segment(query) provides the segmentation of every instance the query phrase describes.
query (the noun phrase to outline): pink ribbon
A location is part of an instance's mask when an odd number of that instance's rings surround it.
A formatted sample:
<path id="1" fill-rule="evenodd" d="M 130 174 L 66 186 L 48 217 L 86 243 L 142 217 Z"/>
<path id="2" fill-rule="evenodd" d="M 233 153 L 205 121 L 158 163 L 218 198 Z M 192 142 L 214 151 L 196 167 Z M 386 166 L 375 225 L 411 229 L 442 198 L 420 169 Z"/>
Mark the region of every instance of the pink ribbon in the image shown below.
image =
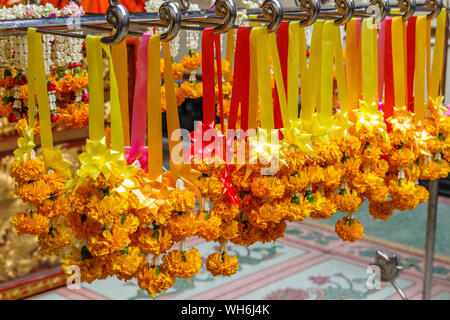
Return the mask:
<path id="1" fill-rule="evenodd" d="M 125 155 L 128 164 L 131 164 L 138 159 L 142 169 L 148 170 L 148 149 L 145 145 L 147 118 L 147 87 L 148 65 L 148 42 L 151 35 L 149 34 L 144 34 L 141 39 L 137 64 L 137 70 L 135 84 L 135 88 L 133 100 L 132 126 L 131 137 L 131 146 L 125 147 Z"/>

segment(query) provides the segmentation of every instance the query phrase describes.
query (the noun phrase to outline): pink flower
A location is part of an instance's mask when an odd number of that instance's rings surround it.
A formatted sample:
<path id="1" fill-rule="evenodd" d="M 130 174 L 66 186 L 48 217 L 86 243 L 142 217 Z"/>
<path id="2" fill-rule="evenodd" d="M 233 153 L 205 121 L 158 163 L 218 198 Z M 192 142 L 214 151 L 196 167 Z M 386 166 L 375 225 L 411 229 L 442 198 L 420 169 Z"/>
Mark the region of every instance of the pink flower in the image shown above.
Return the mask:
<path id="1" fill-rule="evenodd" d="M 447 106 L 447 110 L 448 109 L 445 113 L 446 116 L 450 116 L 450 104 L 448 104 Z"/>
<path id="2" fill-rule="evenodd" d="M 313 283 L 317 285 L 321 285 L 325 284 L 329 282 L 329 277 L 323 276 L 315 276 L 317 277 L 312 276 L 308 278 L 310 279 L 309 280 L 313 282 Z"/>
<path id="3" fill-rule="evenodd" d="M 147 173 L 148 169 L 148 147 L 144 146 L 140 146 L 137 144 L 132 145 L 134 146 L 129 146 L 125 147 L 125 155 L 127 162 L 128 165 L 130 165 L 136 161 L 137 159 L 142 169 L 144 169 Z"/>
<path id="4" fill-rule="evenodd" d="M 310 297 L 309 296 L 308 292 L 305 291 L 301 289 L 285 288 L 287 289 L 282 289 L 272 292 L 265 297 L 264 300 L 305 300 Z"/>

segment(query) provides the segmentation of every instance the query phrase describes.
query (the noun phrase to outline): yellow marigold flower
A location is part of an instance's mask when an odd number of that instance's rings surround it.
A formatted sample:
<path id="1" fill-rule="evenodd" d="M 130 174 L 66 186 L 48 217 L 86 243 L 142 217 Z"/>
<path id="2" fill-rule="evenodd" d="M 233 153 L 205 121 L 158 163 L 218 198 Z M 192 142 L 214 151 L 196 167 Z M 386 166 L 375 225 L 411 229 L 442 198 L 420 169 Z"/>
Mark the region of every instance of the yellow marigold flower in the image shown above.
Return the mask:
<path id="1" fill-rule="evenodd" d="M 230 201 L 226 200 L 221 200 L 214 202 L 214 205 L 211 211 L 211 215 L 215 215 L 219 217 L 221 219 L 229 220 L 233 219 L 238 215 L 240 211 L 238 207 L 232 204 Z"/>
<path id="2" fill-rule="evenodd" d="M 226 276 L 230 276 L 236 273 L 239 267 L 237 256 L 230 257 L 227 253 L 221 253 L 215 252 L 217 253 L 210 254 L 207 258 L 205 263 L 207 269 L 214 277 L 220 275 Z"/>
<path id="3" fill-rule="evenodd" d="M 58 217 L 67 215 L 70 210 L 70 204 L 65 195 L 61 195 L 54 198 L 52 197 L 37 204 L 36 205 L 38 213 L 44 215 L 49 219 L 53 219 Z"/>
<path id="4" fill-rule="evenodd" d="M 201 255 L 196 248 L 191 248 L 190 250 L 183 252 L 177 250 L 173 250 L 163 257 L 162 259 L 169 273 L 176 277 L 189 279 L 193 276 L 198 273 L 201 267 L 202 263 Z"/>
<path id="5" fill-rule="evenodd" d="M 337 210 L 335 203 L 323 195 L 319 192 L 315 192 L 312 196 L 313 196 L 312 201 L 310 196 L 307 196 L 305 203 L 307 204 L 305 210 L 310 213 L 311 218 L 316 219 L 327 219 L 333 215 Z"/>
<path id="6" fill-rule="evenodd" d="M 397 181 L 392 179 L 389 183 L 389 191 L 391 195 L 395 209 L 402 210 L 400 211 L 410 210 L 414 209 L 419 203 L 419 200 L 416 195 L 417 190 L 415 182 L 406 180 L 405 179 L 401 179 Z"/>
<path id="7" fill-rule="evenodd" d="M 222 220 L 220 227 L 220 236 L 218 240 L 217 241 L 221 242 L 225 240 L 230 240 L 236 238 L 239 234 L 239 225 L 238 221 L 234 220 L 228 221 Z"/>
<path id="8" fill-rule="evenodd" d="M 360 167 L 362 163 L 362 159 L 358 156 L 358 157 L 345 158 L 344 156 L 343 160 L 342 169 L 343 169 L 347 178 L 353 178 L 359 174 L 360 172 Z"/>
<path id="9" fill-rule="evenodd" d="M 266 228 L 268 223 L 273 222 L 278 223 L 285 218 L 286 211 L 284 208 L 287 204 L 281 202 L 269 201 L 271 202 L 266 202 L 257 210 L 252 210 L 248 215 L 249 221 L 256 226 L 262 228 Z"/>
<path id="10" fill-rule="evenodd" d="M 344 139 L 341 140 L 339 144 L 339 148 L 343 155 L 343 157 L 351 157 L 358 153 L 361 146 L 361 144 L 360 140 L 356 137 L 352 135 Z"/>
<path id="11" fill-rule="evenodd" d="M 221 218 L 219 216 L 215 215 L 211 212 L 203 212 L 199 211 L 197 214 L 197 218 L 195 223 L 197 224 L 197 231 L 196 235 L 202 238 L 206 241 L 212 241 L 217 239 L 220 235 L 220 226 L 222 222 Z"/>
<path id="12" fill-rule="evenodd" d="M 138 235 L 138 245 L 141 251 L 155 255 L 163 254 L 172 247 L 173 243 L 172 237 L 170 233 L 165 229 L 157 228 L 140 228 Z"/>
<path id="13" fill-rule="evenodd" d="M 202 54 L 197 52 L 192 55 L 184 55 L 182 59 L 181 58 L 180 63 L 186 70 L 193 71 L 201 67 L 202 63 Z"/>
<path id="14" fill-rule="evenodd" d="M 236 237 L 230 240 L 232 243 L 245 246 L 248 246 L 258 241 L 260 241 L 261 237 L 262 237 L 263 231 L 247 221 L 243 221 L 239 220 L 238 223 L 239 235 Z"/>
<path id="15" fill-rule="evenodd" d="M 19 234 L 32 234 L 37 235 L 43 233 L 47 233 L 49 230 L 49 223 L 48 219 L 44 216 L 37 213 L 32 213 L 19 212 L 15 214 L 15 215 L 12 221 L 13 225 Z"/>
<path id="16" fill-rule="evenodd" d="M 66 180 L 65 176 L 55 172 L 56 173 L 50 173 L 44 174 L 42 178 L 46 182 L 50 189 L 53 195 L 57 195 L 65 191 Z"/>
<path id="17" fill-rule="evenodd" d="M 389 169 L 389 164 L 386 160 L 382 159 L 380 159 L 377 161 L 372 163 L 370 167 L 373 172 L 378 176 L 380 177 L 384 177 Z"/>
<path id="18" fill-rule="evenodd" d="M 171 219 L 169 221 L 167 225 L 169 231 L 172 235 L 174 241 L 179 241 L 184 238 L 188 238 L 193 236 L 197 233 L 197 229 L 196 218 L 192 212 L 188 212 L 180 215 L 175 216 Z"/>
<path id="19" fill-rule="evenodd" d="M 219 177 L 215 176 L 210 176 L 212 177 L 206 176 L 208 177 L 200 177 L 198 181 L 199 181 L 198 185 L 202 195 L 206 196 L 212 199 L 217 199 L 222 197 L 223 188 L 224 184 L 219 179 Z"/>
<path id="20" fill-rule="evenodd" d="M 402 147 L 402 148 L 395 150 L 392 151 L 389 157 L 389 165 L 395 168 L 402 167 L 408 167 L 413 164 L 417 157 L 415 153 L 411 150 L 405 147 Z"/>
<path id="21" fill-rule="evenodd" d="M 145 258 L 141 255 L 141 251 L 136 247 L 128 247 L 121 251 L 118 255 L 114 256 L 111 260 L 112 270 L 119 274 L 123 278 L 127 279 L 127 278 L 131 280 L 133 275 L 137 272 L 140 266 L 143 262 Z"/>
<path id="22" fill-rule="evenodd" d="M 197 87 L 195 83 L 188 81 L 184 81 L 177 90 L 177 93 L 179 90 L 181 95 L 181 93 L 183 94 L 185 98 L 194 99 L 196 99 L 200 97 L 200 96 L 196 89 L 197 89 Z"/>
<path id="23" fill-rule="evenodd" d="M 302 171 L 294 173 L 294 174 L 286 176 L 282 176 L 282 181 L 284 184 L 287 190 L 293 193 L 297 193 L 297 192 L 301 193 L 305 191 L 309 183 L 309 178 L 306 172 L 306 170 L 302 170 Z"/>
<path id="24" fill-rule="evenodd" d="M 435 161 L 427 161 L 427 160 L 420 163 L 421 172 L 420 179 L 427 180 L 435 180 L 439 178 L 440 177 L 441 169 L 440 165 Z"/>
<path id="25" fill-rule="evenodd" d="M 35 181 L 40 179 L 44 173 L 44 162 L 38 158 L 30 159 L 25 162 L 13 162 L 11 166 L 10 173 L 11 177 L 19 184 L 27 183 L 31 181 Z"/>
<path id="26" fill-rule="evenodd" d="M 136 232 L 140 224 L 139 218 L 136 216 L 132 214 L 124 211 L 119 217 L 117 217 L 112 226 L 112 229 L 120 229 L 129 234 Z"/>
<path id="27" fill-rule="evenodd" d="M 364 171 L 363 173 L 359 173 L 351 180 L 351 184 L 356 191 L 361 194 L 367 191 L 370 192 L 374 190 L 380 186 L 384 184 L 384 179 L 380 177 L 377 176 L 374 172 L 370 171 Z"/>
<path id="28" fill-rule="evenodd" d="M 175 80 L 179 80 L 183 78 L 185 70 L 182 64 L 178 63 L 172 63 L 172 67 L 173 75 Z"/>
<path id="29" fill-rule="evenodd" d="M 315 184 L 320 184 L 324 182 L 326 173 L 325 168 L 322 167 L 318 165 L 311 165 L 307 167 L 307 174 L 309 178 L 310 183 Z"/>
<path id="30" fill-rule="evenodd" d="M 25 202 L 39 203 L 47 199 L 50 199 L 51 195 L 51 190 L 49 186 L 42 179 L 37 181 L 19 186 L 15 189 L 15 193 Z"/>
<path id="31" fill-rule="evenodd" d="M 300 196 L 301 197 L 293 197 L 292 199 L 286 207 L 285 219 L 291 222 L 296 221 L 302 221 L 309 216 L 311 212 L 309 210 L 305 210 L 305 200 L 304 198 Z"/>
<path id="32" fill-rule="evenodd" d="M 379 187 L 375 189 L 370 191 L 366 191 L 364 194 L 370 202 L 383 202 L 387 201 L 389 195 L 389 191 L 388 187 L 384 185 L 380 185 Z"/>
<path id="33" fill-rule="evenodd" d="M 121 171 L 113 167 L 110 172 L 110 176 L 107 180 L 104 175 L 101 173 L 93 183 L 97 188 L 105 190 L 106 189 L 113 189 L 118 187 L 123 183 L 124 179 L 124 177 Z"/>
<path id="34" fill-rule="evenodd" d="M 149 266 L 148 262 L 144 261 L 139 268 L 137 274 L 138 284 L 141 289 L 146 290 L 148 294 L 155 298 L 158 293 L 165 291 L 174 285 L 175 277 L 167 272 L 167 268 L 163 265 L 152 267 L 154 266 Z"/>
<path id="35" fill-rule="evenodd" d="M 338 162 L 340 162 L 343 156 L 341 151 L 339 145 L 335 144 L 324 144 L 314 143 L 313 146 L 315 152 L 322 158 L 324 162 L 322 164 L 332 165 Z"/>
<path id="36" fill-rule="evenodd" d="M 131 240 L 130 239 L 125 231 L 120 229 L 114 230 L 104 230 L 101 235 L 101 237 L 90 237 L 87 247 L 93 256 L 99 256 L 109 254 L 123 250 Z"/>
<path id="37" fill-rule="evenodd" d="M 174 211 L 181 212 L 185 212 L 195 208 L 195 194 L 191 191 L 187 189 L 182 190 L 178 189 L 176 189 L 169 193 L 169 201 L 172 206 Z"/>
<path id="38" fill-rule="evenodd" d="M 379 219 L 385 221 L 391 217 L 393 215 L 394 211 L 394 206 L 392 201 L 387 201 L 389 202 L 370 202 L 369 205 L 369 212 L 373 219 Z"/>
<path id="39" fill-rule="evenodd" d="M 103 225 L 109 224 L 121 219 L 121 215 L 125 213 L 128 208 L 128 201 L 117 194 L 107 196 L 106 194 L 100 201 L 94 197 L 91 198 L 91 201 L 88 205 L 89 209 L 86 214 Z"/>
<path id="40" fill-rule="evenodd" d="M 428 201 L 429 199 L 429 192 L 425 187 L 420 185 L 416 185 L 417 190 L 416 192 L 419 203 L 420 204 Z"/>
<path id="41" fill-rule="evenodd" d="M 335 227 L 335 231 L 340 238 L 344 241 L 348 241 L 353 242 L 360 239 L 364 238 L 364 232 L 363 234 L 364 229 L 359 220 L 354 218 L 345 217 L 341 220 L 337 220 Z"/>
<path id="42" fill-rule="evenodd" d="M 338 193 L 332 193 L 331 199 L 336 205 L 338 211 L 349 213 L 353 213 L 359 210 L 360 207 L 364 200 L 365 199 L 361 198 L 356 190 L 343 189 Z"/>
<path id="43" fill-rule="evenodd" d="M 72 238 L 70 232 L 58 226 L 59 227 L 50 227 L 50 229 L 47 233 L 43 233 L 39 234 L 38 239 L 38 243 L 41 251 L 49 255 L 59 255 L 61 250 L 68 246 L 72 242 Z"/>
<path id="44" fill-rule="evenodd" d="M 445 178 L 447 177 L 449 172 L 450 172 L 450 168 L 449 164 L 445 159 L 441 159 L 439 162 L 440 166 L 440 178 Z"/>
<path id="45" fill-rule="evenodd" d="M 252 181 L 252 179 L 250 179 L 251 171 L 250 167 L 245 166 L 245 168 L 242 168 L 238 170 L 233 171 L 231 175 L 231 178 L 234 186 L 242 190 L 246 191 L 250 190 Z M 249 172 L 246 171 L 249 170 Z"/>
<path id="46" fill-rule="evenodd" d="M 71 229 L 76 239 L 81 239 L 85 237 L 92 237 L 101 234 L 102 230 L 102 225 L 93 219 L 88 217 L 83 214 L 79 214 L 74 212 L 70 212 L 64 219 L 64 224 L 67 228 Z"/>
<path id="47" fill-rule="evenodd" d="M 285 186 L 282 180 L 276 177 L 257 177 L 253 179 L 251 189 L 255 196 L 262 198 L 274 199 L 278 199 L 283 197 L 285 192 Z"/>
<path id="48" fill-rule="evenodd" d="M 258 241 L 262 243 L 270 242 L 275 241 L 280 238 L 284 237 L 286 230 L 286 222 L 284 221 L 279 222 L 281 223 L 269 223 L 265 229 L 260 233 L 260 237 Z"/>
<path id="49" fill-rule="evenodd" d="M 324 187 L 331 190 L 335 190 L 336 189 L 340 186 L 343 174 L 343 170 L 338 169 L 338 167 L 333 165 L 325 167 L 325 178 L 323 184 Z"/>

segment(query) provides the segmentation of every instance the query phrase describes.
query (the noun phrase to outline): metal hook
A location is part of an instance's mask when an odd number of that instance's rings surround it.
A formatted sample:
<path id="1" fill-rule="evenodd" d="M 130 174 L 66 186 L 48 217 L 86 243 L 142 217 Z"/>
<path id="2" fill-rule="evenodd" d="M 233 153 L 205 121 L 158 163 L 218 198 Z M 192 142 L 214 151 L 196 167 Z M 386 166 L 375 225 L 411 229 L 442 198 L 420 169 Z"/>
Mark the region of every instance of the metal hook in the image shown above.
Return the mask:
<path id="1" fill-rule="evenodd" d="M 262 12 L 263 16 L 271 20 L 268 25 L 268 27 L 267 31 L 270 33 L 276 31 L 280 25 L 282 21 L 283 17 L 283 8 L 278 0 L 265 0 L 262 6 Z"/>
<path id="2" fill-rule="evenodd" d="M 313 24 L 318 18 L 320 9 L 320 2 L 317 0 L 295 0 L 296 5 L 302 10 L 306 11 L 308 15 L 307 18 L 300 20 L 300 25 L 303 26 L 309 26 Z"/>
<path id="3" fill-rule="evenodd" d="M 216 0 L 214 6 L 216 14 L 224 19 L 223 25 L 215 28 L 215 32 L 220 33 L 225 33 L 231 29 L 234 25 L 236 21 L 237 15 L 237 10 L 235 2 L 232 0 Z"/>
<path id="4" fill-rule="evenodd" d="M 164 42 L 169 41 L 176 37 L 180 30 L 181 26 L 181 13 L 178 4 L 173 2 L 164 2 L 160 7 L 158 13 L 160 20 L 161 20 L 168 25 L 168 29 L 165 33 L 161 34 L 160 39 Z"/>
<path id="5" fill-rule="evenodd" d="M 436 18 L 439 13 L 440 13 L 443 6 L 443 1 L 441 0 L 426 0 L 424 4 L 425 4 L 425 6 L 431 9 L 431 12 L 427 15 L 429 19 L 433 19 Z"/>
<path id="6" fill-rule="evenodd" d="M 335 20 L 335 25 L 343 25 L 349 22 L 351 19 L 353 15 L 355 8 L 355 4 L 353 0 L 335 0 L 335 7 L 338 13 L 342 14 L 342 18 Z"/>
<path id="7" fill-rule="evenodd" d="M 187 11 L 189 9 L 190 5 L 188 0 L 179 0 L 180 10 L 183 11 Z"/>
<path id="8" fill-rule="evenodd" d="M 370 0 L 370 4 L 372 5 L 376 5 L 379 9 L 379 12 L 374 18 L 375 21 L 378 22 L 382 21 L 388 16 L 390 7 L 389 2 L 388 0 Z"/>
<path id="9" fill-rule="evenodd" d="M 416 1 L 414 0 L 398 0 L 397 3 L 397 4 L 400 9 L 402 14 L 403 20 L 409 20 L 413 15 L 416 9 Z"/>
<path id="10" fill-rule="evenodd" d="M 127 9 L 123 5 L 116 3 L 119 0 L 109 0 L 110 5 L 106 12 L 106 19 L 109 24 L 112 25 L 115 31 L 112 36 L 104 37 L 100 40 L 104 43 L 110 45 L 121 42 L 127 36 L 129 28 L 129 15 Z"/>

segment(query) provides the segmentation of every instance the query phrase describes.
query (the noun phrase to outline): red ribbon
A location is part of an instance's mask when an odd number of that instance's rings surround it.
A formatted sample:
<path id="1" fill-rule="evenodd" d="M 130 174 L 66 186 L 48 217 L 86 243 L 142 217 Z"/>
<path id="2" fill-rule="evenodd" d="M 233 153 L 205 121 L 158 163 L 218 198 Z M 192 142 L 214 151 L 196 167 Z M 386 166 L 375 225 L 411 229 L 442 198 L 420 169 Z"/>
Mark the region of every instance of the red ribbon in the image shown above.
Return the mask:
<path id="1" fill-rule="evenodd" d="M 385 120 L 391 117 L 393 113 L 393 109 L 395 101 L 394 96 L 394 87 L 393 70 L 392 47 L 392 34 L 391 30 L 392 22 L 392 18 L 387 17 L 385 21 L 386 21 L 385 38 L 385 79 L 385 102 L 383 110 L 384 112 L 384 118 Z M 388 133 L 392 130 L 390 122 L 386 122 Z"/>
<path id="2" fill-rule="evenodd" d="M 281 68 L 284 81 L 285 92 L 287 92 L 287 64 L 288 52 L 289 30 L 289 21 L 283 21 L 277 31 L 276 40 L 277 38 L 277 46 L 279 54 Z M 273 99 L 274 103 L 273 107 L 274 113 L 274 124 L 276 129 L 283 128 L 283 123 L 281 113 L 281 109 L 279 101 L 279 97 L 277 87 L 275 83 L 275 87 L 273 91 Z"/>
<path id="3" fill-rule="evenodd" d="M 236 124 L 238 115 L 239 103 L 241 107 L 241 127 L 245 132 L 248 128 L 249 97 L 250 71 L 250 48 L 249 44 L 250 32 L 250 28 L 246 26 L 240 26 L 237 32 L 236 47 L 234 60 L 235 66 L 234 70 L 232 94 L 230 106 L 230 114 L 228 122 L 228 129 L 236 129 Z"/>
<path id="4" fill-rule="evenodd" d="M 417 16 L 413 16 L 408 20 L 407 29 L 407 97 L 408 109 L 412 112 L 414 112 L 414 95 L 413 91 L 414 85 L 414 79 L 415 57 L 415 32 L 416 26 Z"/>
<path id="5" fill-rule="evenodd" d="M 214 60 L 216 58 L 217 69 L 218 89 L 221 124 L 222 131 L 224 130 L 223 107 L 222 69 L 221 62 L 221 52 L 220 35 L 214 33 L 215 29 L 213 27 L 204 29 L 202 39 L 202 56 L 203 100 L 203 122 L 207 124 L 212 122 L 215 123 L 215 107 L 216 103 L 215 94 L 215 83 Z"/>
<path id="6" fill-rule="evenodd" d="M 228 165 L 226 165 L 224 169 L 220 178 L 220 181 L 224 183 L 223 192 L 223 193 L 233 205 L 238 206 L 239 206 L 239 200 L 236 189 L 233 184 L 228 172 Z"/>

